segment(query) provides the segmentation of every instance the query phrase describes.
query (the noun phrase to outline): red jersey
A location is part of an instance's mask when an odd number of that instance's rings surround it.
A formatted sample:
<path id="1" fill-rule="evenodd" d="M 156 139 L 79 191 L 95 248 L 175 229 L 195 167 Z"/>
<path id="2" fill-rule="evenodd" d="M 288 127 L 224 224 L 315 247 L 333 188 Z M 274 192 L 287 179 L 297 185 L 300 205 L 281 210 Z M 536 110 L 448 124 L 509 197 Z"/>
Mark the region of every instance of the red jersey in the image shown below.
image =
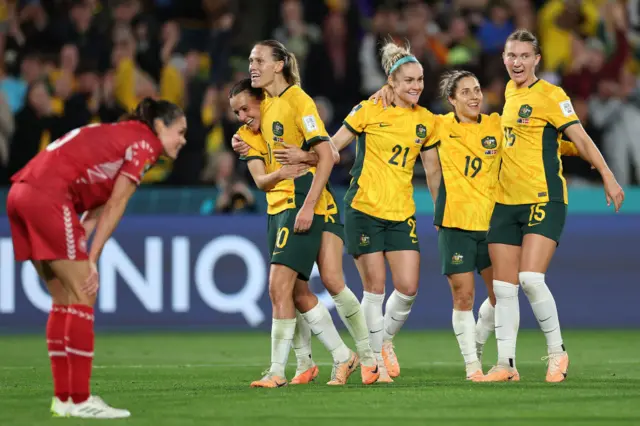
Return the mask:
<path id="1" fill-rule="evenodd" d="M 46 150 L 40 152 L 22 169 L 12 177 L 12 182 L 24 182 L 47 191 L 66 193 L 73 202 L 76 212 L 80 213 L 102 205 L 110 198 L 116 178 L 121 174 L 139 184 L 144 174 L 157 160 L 163 149 L 161 142 L 153 132 L 144 124 L 134 120 L 111 124 L 93 124 L 73 130 L 47 146 Z"/>

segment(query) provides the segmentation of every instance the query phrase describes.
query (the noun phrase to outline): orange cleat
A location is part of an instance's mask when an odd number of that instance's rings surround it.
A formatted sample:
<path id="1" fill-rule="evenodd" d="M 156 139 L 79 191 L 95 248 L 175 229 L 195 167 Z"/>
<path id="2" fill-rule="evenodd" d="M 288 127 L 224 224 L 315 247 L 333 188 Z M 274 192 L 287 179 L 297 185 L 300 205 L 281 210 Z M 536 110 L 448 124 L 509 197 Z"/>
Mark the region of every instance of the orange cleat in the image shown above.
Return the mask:
<path id="1" fill-rule="evenodd" d="M 519 381 L 520 377 L 518 372 L 515 368 L 499 365 L 491 368 L 486 375 L 471 379 L 472 381 L 477 382 L 504 382 Z"/>
<path id="2" fill-rule="evenodd" d="M 362 364 L 360 366 L 361 371 L 362 383 L 365 385 L 369 385 L 375 383 L 379 379 L 380 375 L 380 370 L 377 364 L 373 366 L 366 366 Z"/>
<path id="3" fill-rule="evenodd" d="M 466 380 L 473 381 L 482 381 L 478 379 L 480 379 L 485 376 L 484 375 L 482 371 L 483 370 L 476 370 L 476 371 L 469 374 L 470 373 L 467 373 Z"/>
<path id="4" fill-rule="evenodd" d="M 272 375 L 270 372 L 266 372 L 265 376 L 261 379 L 257 381 L 251 383 L 250 387 L 255 388 L 278 388 L 286 386 L 287 382 L 286 378 L 279 376 Z"/>
<path id="5" fill-rule="evenodd" d="M 382 355 L 386 369 L 390 378 L 394 378 L 400 376 L 400 368 L 397 357 L 394 350 L 394 344 L 390 341 L 386 341 L 388 342 L 383 342 L 382 351 Z"/>
<path id="6" fill-rule="evenodd" d="M 562 382 L 566 379 L 568 371 L 569 362 L 569 358 L 567 352 L 563 352 L 558 354 L 550 354 L 546 357 L 541 358 L 543 361 L 547 361 L 548 369 L 546 377 L 546 381 L 552 383 Z"/>
<path id="7" fill-rule="evenodd" d="M 355 352 L 351 352 L 351 356 L 347 361 L 340 363 L 334 364 L 332 372 L 331 380 L 326 384 L 331 385 L 345 385 L 350 375 L 357 369 L 359 360 L 358 356 Z"/>
<path id="8" fill-rule="evenodd" d="M 312 366 L 312 367 L 296 375 L 290 382 L 291 385 L 305 384 L 309 384 L 311 382 L 317 377 L 319 373 L 319 369 L 316 364 Z"/>

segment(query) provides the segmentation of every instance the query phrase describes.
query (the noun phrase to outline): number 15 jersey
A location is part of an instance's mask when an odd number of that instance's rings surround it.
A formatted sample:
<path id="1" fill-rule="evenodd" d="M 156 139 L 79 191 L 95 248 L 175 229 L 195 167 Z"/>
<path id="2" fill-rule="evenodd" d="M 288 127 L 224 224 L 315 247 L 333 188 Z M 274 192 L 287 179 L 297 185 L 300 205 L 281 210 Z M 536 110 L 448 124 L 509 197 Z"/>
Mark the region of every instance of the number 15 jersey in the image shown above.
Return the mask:
<path id="1" fill-rule="evenodd" d="M 579 122 L 568 97 L 561 88 L 543 80 L 538 80 L 528 87 L 517 89 L 512 81 L 508 82 L 505 92 L 505 103 L 502 118 L 504 136 L 501 167 L 496 197 L 498 203 L 510 205 L 531 204 L 552 201 L 568 204 L 566 182 L 562 174 L 562 163 L 560 159 L 560 149 L 563 131 L 568 127 Z"/>
<path id="2" fill-rule="evenodd" d="M 421 151 L 426 150 L 427 141 L 431 138 L 435 123 L 435 115 L 423 107 L 403 108 L 392 106 L 384 110 L 381 104 L 375 104 L 371 101 L 363 101 L 353 109 L 343 122 L 344 126 L 356 136 L 356 159 L 350 173 L 352 177 L 350 186 L 345 197 L 345 202 L 356 210 L 377 218 L 393 221 L 404 221 L 415 214 L 412 179 L 415 162 Z"/>

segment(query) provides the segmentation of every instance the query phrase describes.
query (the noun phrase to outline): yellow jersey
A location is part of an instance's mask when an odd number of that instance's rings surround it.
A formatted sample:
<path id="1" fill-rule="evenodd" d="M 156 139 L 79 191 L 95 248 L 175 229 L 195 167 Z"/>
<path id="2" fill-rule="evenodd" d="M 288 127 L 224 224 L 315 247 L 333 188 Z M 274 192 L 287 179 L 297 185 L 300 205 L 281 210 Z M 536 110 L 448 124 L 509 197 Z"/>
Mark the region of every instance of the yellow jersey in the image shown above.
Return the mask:
<path id="1" fill-rule="evenodd" d="M 427 147 L 437 146 L 442 172 L 442 177 L 435 206 L 434 225 L 473 231 L 486 231 L 489 227 L 489 223 L 494 204 L 494 193 L 497 181 L 500 158 L 500 146 L 502 142 L 501 116 L 495 113 L 488 116 L 483 114 L 479 115 L 477 123 L 462 123 L 453 112 L 437 118 L 436 135 Z"/>
<path id="2" fill-rule="evenodd" d="M 408 109 L 395 106 L 384 109 L 381 104 L 375 104 L 371 101 L 363 101 L 353 109 L 343 122 L 344 126 L 356 135 L 356 158 L 350 173 L 352 177 L 350 186 L 345 197 L 345 202 L 356 210 L 377 218 L 393 221 L 404 221 L 415 214 L 412 179 L 415 162 L 421 151 L 426 150 L 427 142 L 433 132 L 435 123 L 435 115 L 423 107 L 417 106 Z"/>
<path id="3" fill-rule="evenodd" d="M 530 86 L 517 89 L 512 81 L 508 82 L 505 92 L 505 103 L 502 116 L 503 138 L 502 160 L 496 197 L 498 203 L 510 205 L 530 204 L 553 201 L 568 203 L 566 182 L 562 174 L 562 164 L 560 158 L 560 148 L 563 132 L 567 127 L 580 122 L 569 98 L 561 88 L 539 79 Z"/>
<path id="4" fill-rule="evenodd" d="M 256 160 L 262 161 L 265 165 L 265 171 L 267 174 L 277 171 L 276 162 L 267 147 L 267 144 L 260 133 L 254 133 L 247 125 L 243 125 L 236 132 L 250 148 L 246 156 L 241 156 L 241 160 L 247 161 Z M 282 189 L 277 186 L 266 193 L 268 214 L 275 214 L 283 210 L 278 210 L 281 204 L 281 200 L 288 194 L 283 193 Z M 338 214 L 338 206 L 328 184 L 322 193 L 323 204 L 326 208 L 322 213 L 325 217 Z"/>
<path id="5" fill-rule="evenodd" d="M 261 133 L 266 144 L 268 159 L 268 165 L 275 171 L 283 166 L 273 158 L 273 151 L 282 147 L 284 143 L 299 147 L 307 152 L 316 144 L 330 140 L 313 100 L 298 85 L 291 85 L 278 96 L 272 97 L 265 94 L 266 98 L 261 102 Z M 269 214 L 276 214 L 287 209 L 302 207 L 311 185 L 316 169 L 311 167 L 309 173 L 294 180 L 290 179 L 279 182 L 274 189 L 270 191 Z M 320 196 L 314 210 L 316 214 L 326 214 L 326 200 Z"/>
<path id="6" fill-rule="evenodd" d="M 491 216 L 495 202 L 495 192 L 497 185 L 503 139 L 500 115 L 496 113 L 489 115 L 480 114 L 477 123 L 461 123 L 453 112 L 443 116 L 437 116 L 435 136 L 427 143 L 427 148 L 437 147 L 442 171 L 442 177 L 435 206 L 434 225 L 471 231 L 488 231 Z M 562 155 L 578 155 L 577 149 L 573 143 L 562 140 L 560 151 Z"/>

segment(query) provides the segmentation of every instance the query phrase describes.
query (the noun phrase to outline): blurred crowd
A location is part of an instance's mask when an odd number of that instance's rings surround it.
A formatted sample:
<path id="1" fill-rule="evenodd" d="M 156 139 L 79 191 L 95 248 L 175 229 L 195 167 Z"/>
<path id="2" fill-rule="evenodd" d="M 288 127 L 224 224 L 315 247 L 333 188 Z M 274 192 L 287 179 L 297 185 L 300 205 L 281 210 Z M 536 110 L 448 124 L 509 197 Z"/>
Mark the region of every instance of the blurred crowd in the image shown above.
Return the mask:
<path id="1" fill-rule="evenodd" d="M 296 54 L 301 66 L 302 86 L 315 100 L 330 133 L 336 131 L 352 107 L 382 86 L 386 79 L 379 62 L 379 48 L 385 37 L 408 43 L 425 68 L 425 88 L 420 103 L 437 113 L 447 112 L 447 104 L 437 97 L 438 76 L 452 67 L 474 70 L 483 85 L 486 112 L 500 112 L 507 78 L 500 54 L 507 35 L 518 27 L 534 31 L 541 39 L 542 55 L 539 76 L 565 88 L 585 126 L 607 158 L 619 181 L 624 185 L 640 183 L 640 111 L 640 3 L 636 0 L 267 0 L 0 0 L 0 55 L 4 58 L 0 71 L 0 183 L 7 183 L 8 177 L 52 141 L 69 130 L 91 122 L 113 122 L 145 96 L 162 97 L 183 106 L 189 122 L 188 143 L 175 162 L 164 160 L 144 177 L 146 183 L 173 185 L 211 185 L 221 190 L 218 209 L 233 209 L 238 200 L 250 197 L 246 168 L 230 150 L 230 140 L 238 125 L 228 107 L 227 91 L 231 84 L 247 75 L 249 51 L 256 40 L 274 37 Z M 589 184 L 595 175 L 576 157 L 564 163 L 571 184 Z M 347 185 L 354 152 L 347 149 L 331 178 L 334 184 Z M 418 164 L 415 182 L 424 182 L 424 174 Z"/>

